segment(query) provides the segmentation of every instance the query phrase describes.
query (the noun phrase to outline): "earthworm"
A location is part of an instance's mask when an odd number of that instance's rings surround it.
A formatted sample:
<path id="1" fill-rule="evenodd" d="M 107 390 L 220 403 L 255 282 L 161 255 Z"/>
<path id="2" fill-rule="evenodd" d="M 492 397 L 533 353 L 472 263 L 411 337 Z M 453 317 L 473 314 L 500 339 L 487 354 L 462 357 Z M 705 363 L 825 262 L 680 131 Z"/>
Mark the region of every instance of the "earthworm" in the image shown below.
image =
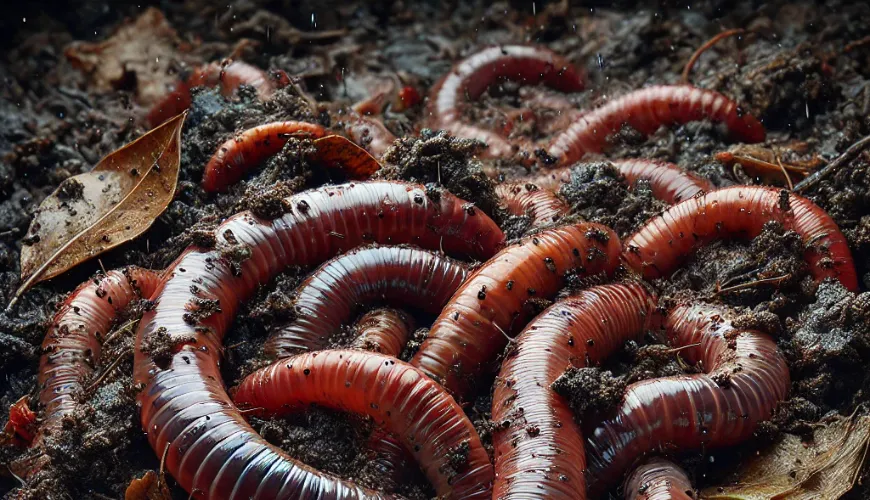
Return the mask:
<path id="1" fill-rule="evenodd" d="M 326 131 L 322 126 L 305 122 L 293 121 L 273 122 L 251 128 L 224 142 L 217 150 L 207 164 L 203 175 L 202 186 L 208 192 L 222 191 L 242 178 L 247 171 L 261 163 L 269 157 L 280 152 L 290 137 L 297 136 L 316 138 L 324 137 Z"/>
<path id="2" fill-rule="evenodd" d="M 40 443 L 45 435 L 61 432 L 63 418 L 75 409 L 78 398 L 84 390 L 87 379 L 93 372 L 100 359 L 102 340 L 111 329 L 118 313 L 136 299 L 150 297 L 160 281 L 158 275 L 151 271 L 135 267 L 129 267 L 122 270 L 113 270 L 104 275 L 81 284 L 63 303 L 55 315 L 43 341 L 37 382 L 41 387 L 39 399 L 45 411 L 36 438 L 36 444 Z"/>
<path id="3" fill-rule="evenodd" d="M 577 223 L 540 232 L 504 249 L 474 272 L 456 292 L 435 321 L 426 339 L 410 363 L 440 382 L 458 397 L 462 395 L 479 372 L 485 371 L 504 347 L 510 334 L 518 332 L 525 324 L 531 311 L 526 302 L 531 299 L 548 299 L 554 296 L 563 283 L 563 277 L 569 272 L 587 276 L 603 272 L 610 274 L 618 264 L 619 242 L 617 235 L 607 227 L 592 223 Z"/>
<path id="4" fill-rule="evenodd" d="M 380 308 L 368 312 L 361 316 L 354 327 L 356 335 L 352 342 L 351 347 L 398 357 L 407 342 L 408 337 L 414 328 L 414 319 L 406 313 L 397 309 L 385 308 Z"/>
<path id="5" fill-rule="evenodd" d="M 640 338 L 653 321 L 657 299 L 640 283 L 628 283 L 594 287 L 552 305 L 526 326 L 503 363 L 495 385 L 492 403 L 492 419 L 498 429 L 493 433 L 496 477 L 493 498 L 506 499 L 532 498 L 563 499 L 585 498 L 585 455 L 583 438 L 567 401 L 550 388 L 569 366 L 584 367 L 599 364 L 628 340 Z"/>
<path id="6" fill-rule="evenodd" d="M 590 495 L 595 496 L 615 482 L 634 460 L 653 450 L 685 451 L 702 448 L 708 449 L 738 444 L 750 437 L 759 423 L 770 418 L 775 406 L 786 397 L 790 384 L 788 367 L 774 340 L 762 332 L 735 328 L 719 309 L 708 305 L 679 305 L 666 317 L 666 328 L 671 346 L 681 349 L 681 357 L 702 369 L 703 373 L 645 380 L 629 386 L 619 407 L 587 436 L 586 451 Z"/>
<path id="7" fill-rule="evenodd" d="M 355 111 L 350 111 L 345 117 L 345 130 L 347 134 L 355 143 L 368 151 L 378 159 L 382 158 L 387 149 L 394 143 L 397 138 L 393 133 L 389 131 L 381 121 L 373 117 L 364 115 Z"/>
<path id="8" fill-rule="evenodd" d="M 752 238 L 760 234 L 765 223 L 778 220 L 786 229 L 795 231 L 803 238 L 805 249 L 804 257 L 815 279 L 835 278 L 847 289 L 856 291 L 858 287 L 856 271 L 846 239 L 830 216 L 809 200 L 788 191 L 763 186 L 736 186 L 717 190 L 676 204 L 650 220 L 625 243 L 624 258 L 629 265 L 648 279 L 669 276 L 692 251 L 716 239 L 734 237 Z"/>
<path id="9" fill-rule="evenodd" d="M 295 294 L 293 308 L 296 317 L 288 324 L 281 327 L 270 336 L 265 345 L 265 353 L 273 359 L 288 356 L 303 351 L 325 349 L 330 336 L 340 333 L 342 326 L 348 324 L 362 305 L 376 301 L 394 305 L 411 306 L 433 314 L 438 313 L 465 279 L 468 272 L 466 265 L 433 252 L 409 247 L 360 247 L 337 257 L 321 266 L 299 286 Z"/>
<path id="10" fill-rule="evenodd" d="M 629 500 L 694 500 L 694 492 L 690 481 L 685 471 L 679 466 L 669 460 L 659 457 L 652 457 L 635 468 L 626 482 L 624 499 Z"/>
<path id="11" fill-rule="evenodd" d="M 626 123 L 643 135 L 650 135 L 663 125 L 679 124 L 706 119 L 725 123 L 730 133 L 735 139 L 745 142 L 762 142 L 765 138 L 765 130 L 756 118 L 742 110 L 736 103 L 720 93 L 685 85 L 666 85 L 643 88 L 624 95 L 593 111 L 581 116 L 562 133 L 554 139 L 547 153 L 561 164 L 569 164 L 578 160 L 587 153 L 598 153 L 606 148 L 608 136 L 618 131 Z"/>
<path id="12" fill-rule="evenodd" d="M 536 185 L 528 183 L 502 183 L 495 186 L 495 192 L 501 204 L 512 214 L 518 216 L 528 216 L 531 220 L 531 226 L 536 227 L 551 224 L 557 221 L 570 211 L 568 204 L 552 191 L 539 189 Z"/>
<path id="13" fill-rule="evenodd" d="M 459 404 L 440 386 L 421 371 L 390 356 L 355 350 L 326 350 L 287 358 L 255 372 L 244 379 L 234 393 L 234 401 L 241 407 L 251 408 L 251 413 L 258 415 L 285 415 L 313 404 L 369 416 L 399 436 L 406 450 L 412 453 L 440 497 L 448 498 L 491 498 L 492 465 L 475 429 Z M 451 464 L 451 457 L 462 449 L 467 459 L 459 465 Z"/>
<path id="14" fill-rule="evenodd" d="M 431 128 L 444 129 L 459 137 L 483 140 L 490 146 L 484 154 L 489 157 L 505 157 L 511 155 L 513 148 L 510 142 L 496 133 L 462 122 L 462 114 L 468 100 L 477 100 L 489 86 L 504 78 L 530 85 L 545 84 L 551 88 L 565 92 L 579 92 L 585 87 L 585 76 L 566 60 L 550 50 L 540 47 L 516 45 L 507 45 L 486 48 L 460 61 L 433 87 L 429 97 L 429 120 Z"/>
<path id="15" fill-rule="evenodd" d="M 246 212 L 231 217 L 216 229 L 217 249 L 190 247 L 166 270 L 166 278 L 152 297 L 157 306 L 142 317 L 137 333 L 133 380 L 145 387 L 139 395 L 142 425 L 156 454 L 164 458 L 165 469 L 190 493 L 211 498 L 360 498 L 380 495 L 303 465 L 258 436 L 231 402 L 221 379 L 222 340 L 241 303 L 251 297 L 255 290 L 290 265 L 310 266 L 366 242 L 398 244 L 412 243 L 427 248 L 443 248 L 448 253 L 488 259 L 504 244 L 504 233 L 484 214 L 446 191 L 426 190 L 423 186 L 398 182 L 367 182 L 325 187 L 292 196 L 285 201 L 292 211 L 269 222 Z"/>
<path id="16" fill-rule="evenodd" d="M 177 82 L 175 89 L 153 106 L 147 117 L 149 124 L 154 127 L 189 108 L 192 101 L 190 90 L 199 86 L 214 87 L 219 85 L 222 95 L 231 96 L 240 85 L 245 84 L 252 86 L 256 89 L 260 99 L 265 100 L 270 97 L 275 88 L 269 76 L 263 71 L 256 67 L 240 61 L 232 61 L 226 64 L 215 62 L 199 66 L 184 80 Z M 286 85 L 287 79 L 286 73 L 278 72 L 276 80 L 279 86 Z"/>
<path id="17" fill-rule="evenodd" d="M 621 160 L 610 160 L 611 164 L 623 175 L 630 186 L 634 186 L 638 180 L 644 179 L 648 181 L 654 197 L 669 204 L 673 204 L 690 198 L 703 191 L 710 191 L 714 189 L 711 183 L 705 179 L 690 172 L 685 171 L 675 164 L 656 160 L 636 159 L 623 159 Z M 545 189 L 558 191 L 562 184 L 569 183 L 571 179 L 571 171 L 573 167 L 563 167 L 544 172 L 526 179 L 526 181 Z"/>

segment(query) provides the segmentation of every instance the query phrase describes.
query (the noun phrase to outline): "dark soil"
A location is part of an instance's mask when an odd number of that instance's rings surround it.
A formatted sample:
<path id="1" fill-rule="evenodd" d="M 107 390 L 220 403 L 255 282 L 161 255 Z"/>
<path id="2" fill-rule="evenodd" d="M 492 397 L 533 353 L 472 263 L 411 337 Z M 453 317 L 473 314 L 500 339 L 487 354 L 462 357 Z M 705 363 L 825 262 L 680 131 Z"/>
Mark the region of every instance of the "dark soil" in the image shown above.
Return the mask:
<path id="1" fill-rule="evenodd" d="M 870 43 L 846 45 L 870 36 L 870 5 L 858 2 L 693 2 L 690 7 L 669 1 L 657 6 L 620 2 L 608 7 L 568 7 L 569 2 L 335 2 L 242 0 L 222 3 L 194 0 L 158 4 L 189 51 L 172 64 L 182 74 L 186 63 L 215 61 L 230 55 L 262 68 L 285 70 L 295 81 L 264 104 L 245 86 L 229 101 L 215 90 L 197 89 L 183 133 L 180 182 L 175 200 L 144 235 L 27 292 L 13 309 L 0 315 L 0 425 L 9 406 L 23 396 L 37 395 L 36 376 L 41 341 L 55 308 L 75 286 L 97 272 L 132 264 L 162 270 L 189 245 L 214 246 L 213 228 L 225 217 L 245 209 L 269 219 L 285 213 L 284 196 L 343 178 L 310 162 L 311 141 L 295 139 L 225 194 L 209 195 L 199 186 L 203 168 L 218 145 L 240 130 L 270 121 L 294 119 L 336 126 L 342 108 L 371 96 L 379 77 L 396 77 L 424 95 L 458 58 L 495 43 L 535 43 L 548 46 L 590 73 L 589 90 L 571 96 L 508 84 L 490 88 L 465 116 L 495 130 L 512 124 L 511 136 L 542 140 L 565 127 L 562 110 L 591 108 L 609 98 L 646 85 L 678 82 L 683 66 L 697 46 L 725 28 L 744 27 L 755 32 L 721 42 L 698 61 L 690 77 L 695 84 L 727 94 L 765 122 L 770 141 L 788 163 L 829 161 L 870 131 Z M 104 41 L 125 18 L 135 18 L 152 3 L 118 4 L 77 0 L 72 2 L 13 2 L 0 18 L 0 279 L 0 304 L 8 304 L 19 284 L 19 256 L 34 210 L 59 185 L 67 198 L 81 196 L 81 186 L 68 178 L 91 169 L 102 157 L 145 133 L 144 107 L 136 101 L 137 78 L 124 78 L 112 91 L 96 91 L 63 53 L 72 41 Z M 771 333 L 787 355 L 793 380 L 791 396 L 751 442 L 731 450 L 693 452 L 682 457 L 698 487 L 722 484 L 744 456 L 750 456 L 783 432 L 807 435 L 826 414 L 850 414 L 867 403 L 870 386 L 870 292 L 853 294 L 832 283 L 815 284 L 807 273 L 799 237 L 772 223 L 752 242 L 715 242 L 692 258 L 672 278 L 654 283 L 665 305 L 699 300 L 731 306 L 741 326 Z M 119 333 L 106 347 L 91 390 L 59 434 L 47 440 L 50 463 L 27 485 L 12 473 L 25 467 L 29 452 L 0 444 L 0 494 L 7 498 L 120 498 L 131 480 L 161 466 L 140 428 L 131 373 L 132 321 L 148 304 L 137 303 L 118 319 Z M 538 165 L 475 159 L 483 144 L 421 129 L 424 104 L 399 112 L 390 103 L 383 116 L 385 124 L 401 138 L 388 153 L 380 177 L 425 183 L 432 196 L 445 188 L 496 219 L 513 239 L 528 230 L 528 221 L 505 214 L 496 203 L 493 178 L 509 179 L 538 169 Z M 265 437 L 306 463 L 348 479 L 413 498 L 429 498 L 435 494 L 419 471 L 397 484 L 374 465 L 367 444 L 371 422 L 318 408 L 287 419 L 252 422 Z M 702 122 L 661 130 L 647 140 L 629 128 L 614 136 L 608 157 L 643 157 L 673 161 L 721 186 L 760 181 L 785 186 L 783 177 L 722 166 L 712 156 L 731 147 L 720 127 Z M 555 386 L 573 402 L 579 420 L 613 407 L 626 383 L 691 371 L 670 348 L 649 337 L 648 343 L 630 343 L 604 367 L 569 371 Z M 603 157 L 589 157 L 575 169 L 571 182 L 560 191 L 576 217 L 608 224 L 624 238 L 664 208 L 643 182 L 628 190 Z M 224 380 L 230 387 L 262 362 L 262 345 L 271 327 L 292 318 L 292 291 L 309 270 L 292 267 L 267 285 L 241 311 L 225 342 Z M 806 193 L 839 223 L 852 249 L 863 290 L 870 288 L 870 153 L 864 153 Z M 491 447 L 490 387 L 484 384 L 467 410 L 486 446 Z M 423 341 L 432 318 L 416 318 L 419 326 L 401 358 L 408 359 Z M 866 471 L 848 498 L 870 498 Z M 594 283 L 571 278 L 563 295 Z M 453 468 L 462 470 L 465 449 L 451 453 Z M 174 498 L 188 498 L 169 478 Z M 166 347 L 156 338 L 151 346 L 157 354 Z M 120 357 L 106 377 L 97 378 Z"/>

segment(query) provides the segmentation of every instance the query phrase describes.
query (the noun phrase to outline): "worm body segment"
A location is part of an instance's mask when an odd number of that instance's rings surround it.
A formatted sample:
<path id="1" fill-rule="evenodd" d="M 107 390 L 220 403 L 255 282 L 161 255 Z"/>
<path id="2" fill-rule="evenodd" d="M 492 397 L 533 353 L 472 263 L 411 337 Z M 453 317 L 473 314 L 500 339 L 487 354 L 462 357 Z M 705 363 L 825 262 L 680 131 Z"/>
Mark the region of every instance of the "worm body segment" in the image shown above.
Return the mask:
<path id="1" fill-rule="evenodd" d="M 492 418 L 497 427 L 494 435 L 496 477 L 493 499 L 585 499 L 585 455 L 583 438 L 567 402 L 551 388 L 552 383 L 570 366 L 583 367 L 598 364 L 630 339 L 641 337 L 653 317 L 656 301 L 642 284 L 630 283 L 595 287 L 556 303 L 533 320 L 517 338 L 515 348 L 504 361 L 495 386 L 492 407 Z"/>
<path id="2" fill-rule="evenodd" d="M 347 325 L 362 305 L 376 301 L 397 305 L 410 306 L 436 315 L 466 278 L 467 265 L 423 249 L 404 247 L 367 247 L 353 250 L 337 257 L 323 265 L 302 283 L 296 292 L 293 306 L 296 317 L 293 321 L 277 330 L 266 342 L 265 351 L 272 359 L 288 356 L 302 351 L 324 349 L 331 335 L 338 333 L 343 325 Z"/>
<path id="3" fill-rule="evenodd" d="M 634 91 L 580 117 L 552 142 L 548 154 L 563 164 L 569 164 L 578 160 L 587 153 L 600 153 L 607 145 L 607 138 L 626 124 L 643 134 L 650 135 L 663 125 L 683 124 L 688 122 L 707 119 L 724 123 L 733 137 L 744 142 L 762 142 L 765 138 L 765 130 L 757 119 L 741 110 L 736 103 L 720 93 L 685 85 L 653 86 Z"/>
<path id="4" fill-rule="evenodd" d="M 429 119 L 432 128 L 444 129 L 459 137 L 484 140 L 489 146 L 485 154 L 490 157 L 506 157 L 512 153 L 513 147 L 508 140 L 496 133 L 463 122 L 462 113 L 467 101 L 479 98 L 488 87 L 502 78 L 513 80 L 528 85 L 543 83 L 549 87 L 566 92 L 577 92 L 583 90 L 586 77 L 562 57 L 547 49 L 539 47 L 516 45 L 506 45 L 483 49 L 456 64 L 450 72 L 442 78 L 430 92 Z"/>
<path id="5" fill-rule="evenodd" d="M 319 138 L 324 136 L 326 132 L 324 128 L 318 125 L 305 122 L 291 121 L 269 123 L 251 128 L 224 142 L 216 151 L 205 167 L 202 184 L 204 189 L 209 192 L 222 191 L 242 178 L 247 171 L 261 163 L 269 157 L 280 152 L 290 137 L 295 135 L 312 138 Z"/>
<path id="6" fill-rule="evenodd" d="M 626 481 L 624 500 L 694 500 L 692 485 L 685 471 L 673 462 L 660 457 L 654 457 L 637 466 Z"/>
<path id="7" fill-rule="evenodd" d="M 489 366 L 507 343 L 507 336 L 517 332 L 526 324 L 530 310 L 525 304 L 529 299 L 552 298 L 561 286 L 566 272 L 576 272 L 583 276 L 612 272 L 618 264 L 619 241 L 615 233 L 604 226 L 591 223 L 579 223 L 540 232 L 504 249 L 473 273 L 456 292 L 435 321 L 426 339 L 411 363 L 439 381 L 455 394 L 460 395 L 466 390 L 475 376 Z"/>
<path id="8" fill-rule="evenodd" d="M 398 357 L 406 344 L 407 340 L 414 328 L 414 319 L 404 312 L 399 310 L 387 308 L 380 308 L 368 312 L 361 316 L 355 326 L 356 335 L 350 347 Z"/>
<path id="9" fill-rule="evenodd" d="M 528 216 L 531 220 L 531 227 L 548 225 L 558 221 L 571 210 L 568 204 L 552 191 L 540 189 L 536 185 L 528 183 L 524 184 L 516 183 L 502 183 L 495 186 L 495 192 L 501 203 L 511 214 L 519 216 Z"/>
<path id="10" fill-rule="evenodd" d="M 699 366 L 704 373 L 646 380 L 632 384 L 626 391 L 622 404 L 587 436 L 586 445 L 590 494 L 597 494 L 614 483 L 635 459 L 654 450 L 688 451 L 703 447 L 707 449 L 738 444 L 751 437 L 759 422 L 769 419 L 776 405 L 786 397 L 790 384 L 789 370 L 784 357 L 770 336 L 756 331 L 735 329 L 717 308 L 705 305 L 687 306 L 683 305 L 675 308 L 666 319 L 667 334 L 672 346 L 681 348 L 681 356 L 688 362 Z"/>
<path id="11" fill-rule="evenodd" d="M 407 451 L 413 454 L 440 496 L 459 499 L 491 497 L 492 467 L 475 429 L 462 409 L 444 389 L 423 373 L 408 364 L 389 356 L 352 350 L 329 350 L 295 356 L 279 361 L 248 376 L 238 387 L 234 397 L 237 404 L 254 409 L 254 414 L 279 415 L 314 404 L 370 416 L 400 437 Z M 452 455 L 465 447 L 467 459 L 457 470 L 449 464 Z"/>
<path id="12" fill-rule="evenodd" d="M 142 317 L 137 333 L 133 380 L 145 386 L 137 399 L 141 406 L 141 423 L 157 456 L 166 456 L 165 467 L 189 493 L 210 498 L 358 498 L 382 496 L 303 465 L 259 437 L 232 403 L 221 380 L 222 339 L 240 305 L 281 270 L 292 264 L 310 266 L 366 242 L 405 243 L 486 259 L 502 247 L 504 236 L 494 222 L 479 211 L 469 211 L 465 202 L 442 190 L 428 194 L 422 186 L 397 182 L 368 182 L 326 187 L 298 194 L 286 200 L 293 211 L 269 222 L 245 212 L 232 217 L 216 228 L 217 249 L 188 248 L 169 269 L 153 297 L 157 306 Z"/>
<path id="13" fill-rule="evenodd" d="M 819 207 L 806 198 L 779 189 L 757 186 L 734 186 L 689 199 L 671 207 L 658 216 L 651 219 L 625 243 L 624 258 L 629 265 L 648 279 L 669 276 L 692 251 L 716 239 L 734 237 L 752 238 L 760 234 L 765 223 L 774 220 L 782 223 L 784 227 L 801 235 L 806 247 L 804 255 L 813 276 L 818 280 L 833 278 L 839 280 L 848 290 L 856 291 L 858 286 L 856 271 L 847 241 L 833 220 Z"/>

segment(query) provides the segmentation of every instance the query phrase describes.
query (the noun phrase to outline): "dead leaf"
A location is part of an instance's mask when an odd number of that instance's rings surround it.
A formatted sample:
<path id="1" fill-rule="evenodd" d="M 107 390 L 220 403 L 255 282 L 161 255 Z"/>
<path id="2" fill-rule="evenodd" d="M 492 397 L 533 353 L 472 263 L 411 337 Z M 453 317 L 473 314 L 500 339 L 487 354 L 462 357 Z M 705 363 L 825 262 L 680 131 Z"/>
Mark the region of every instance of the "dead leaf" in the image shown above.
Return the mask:
<path id="1" fill-rule="evenodd" d="M 771 450 L 745 464 L 739 472 L 740 482 L 734 485 L 708 488 L 701 492 L 700 498 L 712 500 L 807 500 L 812 499 L 833 500 L 839 498 L 853 487 L 857 479 L 870 443 L 870 416 L 839 417 L 825 424 L 815 432 L 813 443 L 803 443 L 796 435 L 785 434 Z"/>
<path id="2" fill-rule="evenodd" d="M 171 500 L 171 494 L 167 486 L 165 481 L 161 481 L 158 475 L 153 471 L 147 471 L 142 478 L 133 479 L 125 492 L 125 500 Z"/>
<path id="3" fill-rule="evenodd" d="M 336 168 L 342 171 L 351 179 L 367 179 L 382 167 L 380 163 L 364 149 L 343 136 L 329 135 L 313 141 L 317 151 L 311 159 L 332 168 Z"/>
<path id="4" fill-rule="evenodd" d="M 56 276 L 89 259 L 136 237 L 147 230 L 173 199 L 175 193 L 180 163 L 181 131 L 186 112 L 152 130 L 136 140 L 103 158 L 92 171 L 69 178 L 44 200 L 34 216 L 21 253 L 21 278 L 23 282 L 9 306 L 10 308 L 22 293 L 36 283 Z"/>
<path id="5" fill-rule="evenodd" d="M 129 21 L 119 27 L 111 37 L 99 43 L 74 42 L 67 47 L 65 54 L 74 66 L 88 75 L 96 89 L 103 92 L 121 89 L 135 89 L 137 99 L 141 105 L 147 106 L 154 103 L 166 94 L 175 84 L 179 77 L 170 70 L 170 65 L 176 63 L 180 57 L 179 48 L 187 50 L 160 10 L 152 7 L 146 10 L 134 21 Z"/>

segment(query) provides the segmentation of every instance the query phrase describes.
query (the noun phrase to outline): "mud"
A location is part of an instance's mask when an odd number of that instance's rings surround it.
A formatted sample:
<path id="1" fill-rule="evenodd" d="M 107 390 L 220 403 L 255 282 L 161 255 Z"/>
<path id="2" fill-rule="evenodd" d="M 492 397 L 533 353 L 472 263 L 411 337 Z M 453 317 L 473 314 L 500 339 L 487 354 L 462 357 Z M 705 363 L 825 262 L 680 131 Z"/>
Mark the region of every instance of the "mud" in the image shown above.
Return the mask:
<path id="1" fill-rule="evenodd" d="M 571 95 L 510 84 L 493 87 L 466 110 L 466 118 L 520 140 L 545 142 L 570 121 L 569 110 L 586 109 L 641 86 L 675 82 L 694 49 L 723 29 L 742 26 L 754 32 L 722 41 L 700 58 L 689 77 L 694 84 L 726 94 L 762 120 L 783 162 L 828 162 L 870 131 L 870 43 L 845 50 L 848 43 L 870 36 L 868 5 L 847 2 L 693 3 L 690 9 L 669 2 L 656 7 L 619 1 L 615 6 L 570 7 L 568 2 L 416 3 L 232 2 L 228 5 L 195 0 L 159 5 L 188 48 L 171 67 L 182 75 L 192 62 L 210 62 L 230 55 L 265 69 L 283 68 L 294 81 L 263 104 L 249 87 L 228 101 L 215 90 L 196 89 L 183 133 L 181 174 L 175 200 L 144 235 L 27 292 L 11 312 L 0 312 L 0 407 L 4 411 L 23 395 L 35 396 L 39 346 L 57 304 L 79 283 L 101 270 L 134 264 L 154 269 L 166 268 L 187 246 L 214 247 L 213 228 L 225 217 L 246 209 L 267 220 L 282 215 L 286 195 L 344 178 L 309 161 L 310 141 L 291 139 L 283 150 L 223 194 L 209 195 L 199 186 L 204 166 L 218 145 L 243 129 L 274 120 L 302 120 L 335 126 L 343 108 L 369 97 L 380 82 L 392 77 L 424 94 L 460 58 L 495 43 L 539 43 L 547 46 L 587 70 L 590 90 Z M 63 54 L 69 42 L 105 40 L 125 17 L 135 17 L 148 7 L 81 1 L 13 4 L 0 21 L 0 276 L 0 303 L 7 304 L 19 284 L 19 253 L 33 213 L 43 199 L 62 184 L 64 196 L 77 196 L 72 176 L 89 170 L 105 155 L 145 133 L 144 108 L 135 100 L 137 81 L 126 79 L 110 92 L 95 92 Z M 870 293 L 853 294 L 832 283 L 815 284 L 809 277 L 797 236 L 772 223 L 753 241 L 718 242 L 696 253 L 672 278 L 654 283 L 664 305 L 698 300 L 731 306 L 739 326 L 769 332 L 787 355 L 793 381 L 790 397 L 750 443 L 728 450 L 695 452 L 680 457 L 698 488 L 729 481 L 735 465 L 784 432 L 806 435 L 830 413 L 850 414 L 866 405 L 870 382 L 865 366 L 870 353 Z M 82 401 L 60 435 L 48 439 L 49 464 L 24 488 L 12 472 L 34 452 L 0 445 L 0 494 L 8 498 L 120 498 L 130 480 L 161 466 L 139 425 L 130 370 L 131 335 L 121 333 L 107 343 L 96 377 L 118 356 L 123 359 Z M 528 232 L 528 221 L 502 212 L 495 198 L 493 183 L 537 171 L 541 165 L 475 159 L 485 145 L 422 129 L 425 103 L 401 112 L 389 103 L 382 119 L 401 139 L 388 151 L 380 177 L 425 183 L 433 196 L 443 187 L 495 218 L 512 239 Z M 369 486 L 387 484 L 387 490 L 415 499 L 435 495 L 419 471 L 396 485 L 374 466 L 367 445 L 371 422 L 321 409 L 312 409 L 286 419 L 252 422 L 266 438 L 306 463 Z M 694 371 L 652 333 L 643 342 L 629 343 L 600 369 L 570 370 L 558 383 L 584 422 L 616 403 L 625 383 Z M 712 155 L 732 147 L 721 127 L 702 122 L 661 130 L 646 140 L 628 127 L 612 138 L 608 158 L 639 157 L 672 161 L 720 186 L 760 181 L 757 173 L 719 163 Z M 585 158 L 560 194 L 572 205 L 572 218 L 606 223 L 624 238 L 664 208 L 643 182 L 629 190 L 602 157 Z M 224 381 L 231 387 L 263 362 L 262 344 L 273 325 L 292 319 L 292 292 L 310 269 L 291 268 L 266 285 L 242 308 L 225 341 Z M 848 238 L 864 290 L 870 287 L 870 154 L 864 153 L 805 193 L 833 216 Z M 491 447 L 490 386 L 485 386 L 466 410 L 486 445 Z M 422 343 L 432 318 L 416 317 L 419 326 L 400 358 L 408 360 Z M 870 497 L 865 468 L 849 499 Z M 564 295 L 596 283 L 568 277 Z M 119 318 L 118 327 L 137 318 L 142 302 Z M 463 450 L 456 449 L 452 467 L 461 471 Z M 772 172 L 763 180 L 783 186 L 785 180 Z M 172 347 L 155 339 L 153 350 L 167 352 Z M 188 496 L 169 479 L 175 499 Z M 530 303 L 538 311 L 550 302 Z"/>

